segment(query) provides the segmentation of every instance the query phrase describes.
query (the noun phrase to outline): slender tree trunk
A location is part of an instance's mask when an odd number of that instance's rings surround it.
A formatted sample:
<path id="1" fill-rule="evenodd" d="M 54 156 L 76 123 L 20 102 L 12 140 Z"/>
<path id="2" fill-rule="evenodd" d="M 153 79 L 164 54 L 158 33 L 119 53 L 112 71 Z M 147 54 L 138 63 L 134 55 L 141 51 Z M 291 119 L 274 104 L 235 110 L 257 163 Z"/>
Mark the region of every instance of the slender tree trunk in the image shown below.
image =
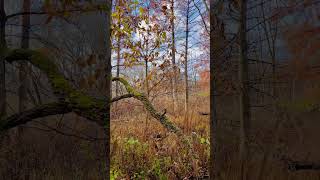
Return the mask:
<path id="1" fill-rule="evenodd" d="M 148 28 L 147 32 L 146 45 L 146 53 L 144 58 L 145 62 L 145 90 L 147 98 L 149 98 L 149 76 L 149 57 L 150 59 L 149 50 L 149 35 L 150 31 Z M 146 110 L 145 130 L 144 134 L 146 139 L 147 136 L 147 134 L 149 123 L 149 114 Z M 146 23 L 150 23 L 150 5 L 148 5 L 147 12 L 148 22 Z"/>
<path id="2" fill-rule="evenodd" d="M 120 77 L 120 60 L 121 58 L 120 53 L 121 39 L 119 36 L 117 42 L 117 48 L 118 46 L 117 51 L 117 66 L 116 73 L 116 77 Z M 119 89 L 120 91 L 119 86 L 120 88 L 119 84 L 120 86 L 119 82 L 116 82 L 116 96 L 118 96 L 120 92 L 119 93 Z"/>
<path id="3" fill-rule="evenodd" d="M 239 148 L 240 152 L 240 169 L 241 175 L 239 178 L 243 180 L 248 180 L 247 173 L 246 174 L 247 169 L 248 153 L 248 140 L 250 121 L 249 97 L 248 76 L 248 70 L 247 47 L 247 38 L 246 31 L 247 25 L 246 27 L 247 21 L 247 0 L 240 0 L 240 27 L 239 32 L 240 30 L 239 45 L 239 80 L 241 88 L 240 93 L 240 143 Z"/>
<path id="4" fill-rule="evenodd" d="M 173 108 L 173 112 L 175 113 L 177 105 L 177 70 L 175 55 L 176 50 L 175 45 L 175 23 L 174 18 L 175 20 L 174 7 L 174 0 L 171 0 L 171 27 L 172 35 L 172 45 L 171 49 L 172 53 L 172 62 L 173 70 L 172 87 L 172 94 Z"/>
<path id="5" fill-rule="evenodd" d="M 189 98 L 188 81 L 188 49 L 189 31 L 189 18 L 190 4 L 190 0 L 188 0 L 187 3 L 188 3 L 187 6 L 186 26 L 185 33 L 186 37 L 185 52 L 184 56 L 185 56 L 184 68 L 185 72 L 184 71 L 185 87 L 185 122 L 188 123 L 188 109 L 189 111 L 188 104 Z"/>
<path id="6" fill-rule="evenodd" d="M 21 63 L 20 61 L 19 76 L 20 81 L 19 88 L 19 112 L 21 112 L 27 109 L 28 100 L 27 99 L 28 77 L 28 72 L 29 70 L 27 62 L 23 61 Z M 29 39 L 30 19 L 30 15 L 23 15 L 22 18 L 22 29 L 21 48 L 24 49 L 28 49 L 29 47 Z M 29 12 L 30 10 L 31 3 L 30 0 L 24 0 L 23 3 L 23 8 L 22 12 Z"/>
<path id="7" fill-rule="evenodd" d="M 112 89 L 111 90 L 112 86 L 111 82 L 112 78 L 111 53 L 111 39 L 110 41 L 111 33 L 111 18 L 112 4 L 112 0 L 107 0 L 106 2 L 108 7 L 105 13 L 106 13 L 106 21 L 107 25 L 106 34 L 106 95 L 108 102 L 110 102 L 112 97 L 112 93 L 111 95 Z M 111 105 L 112 104 L 108 103 L 104 117 L 105 127 L 104 125 L 105 130 L 106 138 L 107 139 L 105 143 L 106 145 L 106 178 L 104 179 L 110 179 L 110 119 L 110 109 Z"/>
<path id="8" fill-rule="evenodd" d="M 121 35 L 119 35 L 117 41 L 117 62 L 116 77 L 120 77 L 120 68 L 121 52 Z M 119 91 L 120 86 L 119 82 L 116 82 L 116 97 L 118 96 L 120 92 Z M 120 24 L 121 19 L 120 14 L 119 12 L 118 21 L 118 25 L 119 29 L 121 26 L 121 22 Z M 118 4 L 120 7 L 120 0 L 118 0 Z"/>
<path id="9" fill-rule="evenodd" d="M 150 55 L 149 54 L 149 37 L 150 31 L 148 28 L 147 32 L 146 45 L 146 53 L 144 61 L 145 59 L 145 89 L 147 97 L 149 97 L 149 82 L 148 78 L 149 74 L 149 70 L 148 68 Z M 148 5 L 147 11 L 148 21 L 148 25 L 150 22 L 150 8 Z"/>
<path id="10" fill-rule="evenodd" d="M 0 54 L 0 117 L 6 115 L 6 93 L 5 72 L 5 65 L 4 56 L 1 52 Z M 0 44 L 0 49 L 2 49 L 6 47 L 5 33 L 6 19 L 6 15 L 4 7 L 4 0 L 0 0 Z"/>

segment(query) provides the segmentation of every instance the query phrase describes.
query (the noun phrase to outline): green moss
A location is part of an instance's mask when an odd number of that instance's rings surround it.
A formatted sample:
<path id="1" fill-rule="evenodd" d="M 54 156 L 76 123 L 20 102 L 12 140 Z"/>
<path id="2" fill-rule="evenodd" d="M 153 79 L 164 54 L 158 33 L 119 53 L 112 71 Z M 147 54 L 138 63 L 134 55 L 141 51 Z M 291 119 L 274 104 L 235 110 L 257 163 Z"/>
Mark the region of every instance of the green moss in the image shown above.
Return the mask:
<path id="1" fill-rule="evenodd" d="M 36 66 L 43 71 L 44 71 L 48 73 L 53 73 L 57 74 L 58 73 L 58 69 L 56 65 L 45 55 L 40 52 L 36 51 L 32 51 L 31 55 L 30 60 L 31 63 Z"/>
<path id="2" fill-rule="evenodd" d="M 50 75 L 52 76 L 48 77 L 50 82 L 51 82 L 51 84 L 54 89 L 55 90 L 62 91 L 68 93 L 69 93 L 73 90 L 72 89 L 69 84 L 67 80 L 63 77 L 59 75 Z"/>
<path id="3" fill-rule="evenodd" d="M 128 93 L 134 95 L 136 97 L 142 97 L 146 96 L 144 94 L 137 91 L 127 82 L 129 81 L 127 81 L 123 78 L 119 77 L 116 77 L 112 78 L 112 81 L 118 81 L 122 83 L 125 87 Z"/>

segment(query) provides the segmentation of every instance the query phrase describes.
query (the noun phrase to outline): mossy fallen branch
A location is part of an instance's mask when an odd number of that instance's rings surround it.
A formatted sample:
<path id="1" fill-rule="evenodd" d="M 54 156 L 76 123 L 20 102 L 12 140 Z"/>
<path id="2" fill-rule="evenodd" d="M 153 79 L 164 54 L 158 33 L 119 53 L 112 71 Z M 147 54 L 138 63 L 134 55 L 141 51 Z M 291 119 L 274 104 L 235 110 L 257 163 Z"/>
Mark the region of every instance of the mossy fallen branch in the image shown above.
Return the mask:
<path id="1" fill-rule="evenodd" d="M 150 101 L 145 94 L 142 93 L 135 90 L 124 78 L 119 77 L 115 77 L 111 79 L 113 80 L 111 81 L 117 81 L 123 84 L 128 94 L 132 95 L 132 97 L 142 102 L 144 106 L 151 116 L 156 119 L 166 128 L 172 132 L 179 134 L 181 133 L 179 128 L 178 128 L 170 121 L 169 120 L 166 115 L 158 112 L 156 110 Z"/>
<path id="2" fill-rule="evenodd" d="M 124 85 L 128 93 L 128 94 L 113 98 L 112 100 L 94 98 L 77 90 L 71 86 L 67 79 L 60 73 L 58 68 L 52 60 L 46 55 L 39 51 L 24 49 L 20 49 L 10 50 L 0 51 L 6 55 L 6 60 L 10 63 L 18 61 L 27 61 L 47 75 L 49 83 L 52 87 L 54 93 L 58 98 L 60 102 L 40 106 L 24 112 L 16 114 L 6 118 L 2 118 L 0 125 L 0 129 L 5 130 L 24 124 L 34 119 L 57 114 L 62 114 L 70 112 L 73 112 L 102 126 L 106 125 L 105 120 L 106 114 L 105 110 L 109 103 L 132 97 L 142 102 L 152 117 L 156 119 L 166 128 L 170 131 L 175 133 L 180 134 L 180 129 L 173 125 L 173 123 L 163 114 L 157 112 L 152 104 L 144 94 L 137 91 L 123 78 L 113 78 L 112 81 L 119 81 Z"/>

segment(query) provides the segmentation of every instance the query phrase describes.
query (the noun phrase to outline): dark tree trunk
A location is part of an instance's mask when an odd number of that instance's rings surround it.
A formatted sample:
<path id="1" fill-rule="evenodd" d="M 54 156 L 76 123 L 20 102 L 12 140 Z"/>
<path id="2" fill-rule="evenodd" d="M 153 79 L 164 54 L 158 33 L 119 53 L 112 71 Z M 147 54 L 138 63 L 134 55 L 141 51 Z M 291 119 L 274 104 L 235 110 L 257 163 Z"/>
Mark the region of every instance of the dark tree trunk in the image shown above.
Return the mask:
<path id="1" fill-rule="evenodd" d="M 106 179 L 110 179 L 110 128 L 110 110 L 112 94 L 110 93 L 112 92 L 111 88 L 112 86 L 111 81 L 112 77 L 111 56 L 111 18 L 112 4 L 112 0 L 107 0 L 107 4 L 109 8 L 107 8 L 106 15 L 107 22 L 106 37 L 106 58 L 107 56 L 106 63 L 106 91 L 107 103 L 104 115 L 105 115 L 104 119 L 103 120 L 105 125 L 104 126 L 107 141 L 105 142 L 106 144 Z"/>
<path id="2" fill-rule="evenodd" d="M 220 62 L 223 56 L 224 44 L 225 39 L 224 38 L 224 29 L 222 21 L 219 17 L 219 13 L 217 8 L 221 2 L 223 4 L 223 0 L 215 2 L 210 0 L 210 113 L 202 113 L 203 115 L 210 114 L 210 169 L 209 171 L 211 180 L 215 180 L 220 179 L 221 167 L 222 159 L 223 159 L 221 151 L 222 144 L 223 143 L 219 142 L 221 131 L 218 127 L 217 109 L 217 105 L 216 90 L 217 92 L 216 80 L 218 74 L 217 69 L 218 62 Z"/>
<path id="3" fill-rule="evenodd" d="M 0 55 L 0 117 L 6 115 L 6 93 L 5 72 L 5 66 L 4 55 L 2 52 Z M 6 14 L 4 8 L 4 0 L 0 0 L 0 50 L 6 48 L 5 32 L 6 20 Z"/>

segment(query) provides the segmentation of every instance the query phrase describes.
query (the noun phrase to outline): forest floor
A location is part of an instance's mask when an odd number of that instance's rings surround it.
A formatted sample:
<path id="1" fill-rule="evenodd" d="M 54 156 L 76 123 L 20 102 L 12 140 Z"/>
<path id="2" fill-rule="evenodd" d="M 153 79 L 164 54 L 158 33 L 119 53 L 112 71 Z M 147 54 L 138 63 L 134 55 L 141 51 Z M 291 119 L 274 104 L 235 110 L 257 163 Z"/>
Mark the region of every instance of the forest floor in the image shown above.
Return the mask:
<path id="1" fill-rule="evenodd" d="M 144 110 L 138 107 L 126 116 L 123 116 L 124 112 L 118 111 L 115 116 L 119 115 L 118 118 L 113 118 L 111 131 L 112 137 L 111 147 L 112 167 L 112 177 L 116 179 L 126 178 L 137 179 L 204 179 L 208 178 L 208 163 L 210 150 L 209 147 L 209 116 L 200 115 L 199 112 L 204 111 L 208 112 L 208 100 L 202 103 L 199 98 L 198 102 L 191 105 L 192 109 L 186 121 L 182 111 L 183 107 L 179 108 L 175 114 L 168 108 L 167 116 L 183 131 L 183 141 L 176 135 L 165 130 L 160 123 L 145 114 Z M 171 106 L 168 102 L 160 106 L 162 107 Z M 121 109 L 126 110 L 125 104 L 121 104 Z M 130 102 L 127 106 L 133 107 Z"/>

